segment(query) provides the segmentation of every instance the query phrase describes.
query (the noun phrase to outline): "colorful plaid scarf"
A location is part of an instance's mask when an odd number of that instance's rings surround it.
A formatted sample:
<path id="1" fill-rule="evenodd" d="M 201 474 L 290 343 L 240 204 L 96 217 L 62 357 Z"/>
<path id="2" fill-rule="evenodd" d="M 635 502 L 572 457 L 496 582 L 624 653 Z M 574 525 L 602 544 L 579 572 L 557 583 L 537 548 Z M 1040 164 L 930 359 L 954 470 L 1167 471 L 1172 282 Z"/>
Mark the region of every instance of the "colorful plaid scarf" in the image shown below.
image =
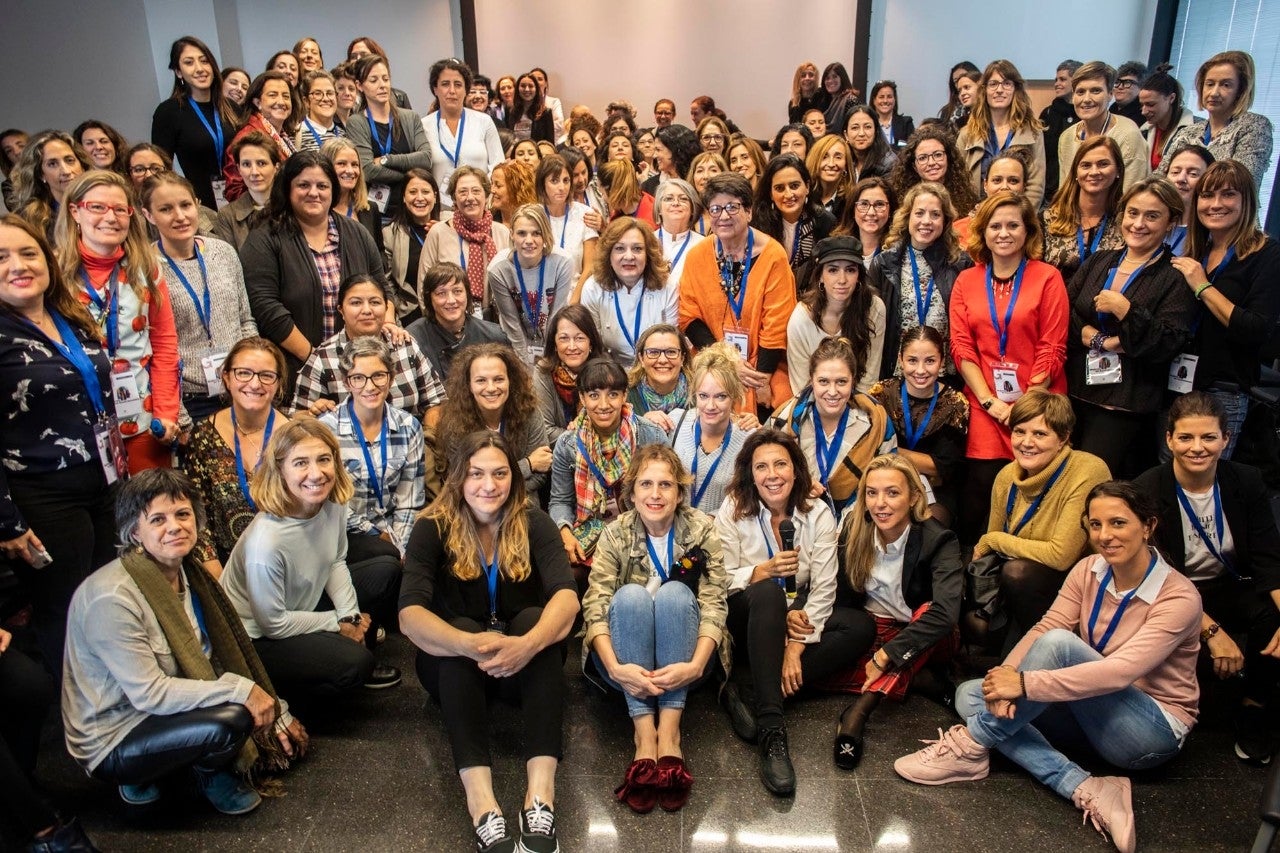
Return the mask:
<path id="1" fill-rule="evenodd" d="M 578 454 L 574 474 L 576 505 L 576 518 L 573 528 L 574 535 L 585 552 L 591 554 L 604 526 L 603 518 L 609 497 L 620 498 L 621 479 L 629 466 L 635 447 L 633 413 L 631 404 L 624 404 L 618 429 L 610 435 L 601 436 L 592 425 L 585 408 L 575 419 L 569 428 L 576 438 Z"/>

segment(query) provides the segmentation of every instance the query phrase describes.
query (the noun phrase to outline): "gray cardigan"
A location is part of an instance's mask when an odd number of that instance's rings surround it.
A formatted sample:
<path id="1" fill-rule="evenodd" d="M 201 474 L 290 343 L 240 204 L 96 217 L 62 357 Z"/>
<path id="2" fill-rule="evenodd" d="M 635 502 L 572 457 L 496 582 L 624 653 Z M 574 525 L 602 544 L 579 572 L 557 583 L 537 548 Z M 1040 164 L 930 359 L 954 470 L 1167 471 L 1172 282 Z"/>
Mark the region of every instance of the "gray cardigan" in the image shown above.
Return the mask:
<path id="1" fill-rule="evenodd" d="M 369 123 L 363 114 L 354 116 L 345 125 L 347 137 L 355 146 L 359 154 L 366 181 L 369 185 L 382 184 L 397 187 L 403 184 L 405 172 L 412 168 L 431 170 L 431 154 L 420 116 L 414 111 L 397 107 L 394 112 L 393 148 L 406 146 L 411 149 L 408 153 L 395 153 L 388 155 L 385 166 L 377 162 L 381 157 L 374 154 Z"/>

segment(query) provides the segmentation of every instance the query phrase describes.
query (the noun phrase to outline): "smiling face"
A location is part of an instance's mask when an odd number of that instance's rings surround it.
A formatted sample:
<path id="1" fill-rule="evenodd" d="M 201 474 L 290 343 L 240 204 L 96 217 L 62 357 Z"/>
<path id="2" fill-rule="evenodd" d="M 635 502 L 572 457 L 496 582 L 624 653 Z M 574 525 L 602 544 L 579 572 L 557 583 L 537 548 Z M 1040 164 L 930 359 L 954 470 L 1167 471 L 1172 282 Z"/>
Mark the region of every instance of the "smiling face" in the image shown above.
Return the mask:
<path id="1" fill-rule="evenodd" d="M 622 234 L 618 241 L 610 250 L 610 263 L 614 273 L 620 283 L 628 288 L 635 286 L 643 277 L 646 267 L 646 242 L 644 236 L 638 228 L 632 228 Z"/>
<path id="2" fill-rule="evenodd" d="M 285 75 L 290 86 L 296 86 L 299 79 L 299 68 L 297 59 L 291 54 L 282 54 L 277 56 L 270 70 L 277 71 Z"/>
<path id="3" fill-rule="evenodd" d="M 308 72 L 323 69 L 322 55 L 318 44 L 313 40 L 305 38 L 297 50 L 297 59 L 303 71 Z"/>
<path id="4" fill-rule="evenodd" d="M 1047 468 L 1066 443 L 1066 439 L 1056 433 L 1041 415 L 1013 426 L 1011 432 L 1011 442 L 1015 460 L 1022 469 L 1027 477 L 1034 476 Z"/>
<path id="5" fill-rule="evenodd" d="M 1223 120 L 1231 116 L 1240 93 L 1241 83 L 1236 67 L 1229 63 L 1222 63 L 1209 68 L 1205 75 L 1200 91 L 1202 104 L 1212 117 Z"/>
<path id="6" fill-rule="evenodd" d="M 1076 83 L 1073 88 L 1073 103 L 1077 117 L 1083 121 L 1095 121 L 1105 116 L 1108 110 L 1111 98 L 1111 92 L 1107 89 L 1105 78 L 1096 77 L 1082 80 Z"/>
<path id="7" fill-rule="evenodd" d="M 195 236 L 199 218 L 197 201 L 187 187 L 174 183 L 162 183 L 151 193 L 149 206 L 145 211 L 146 218 L 155 225 L 164 240 L 181 243 Z"/>
<path id="8" fill-rule="evenodd" d="M 234 71 L 229 73 L 223 81 L 222 89 L 225 98 L 238 106 L 244 105 L 251 82 L 247 74 L 239 71 Z"/>
<path id="9" fill-rule="evenodd" d="M 508 206 L 509 202 L 504 171 L 496 168 L 490 177 L 490 185 L 491 189 L 490 198 L 490 205 L 492 209 L 501 211 Z"/>
<path id="10" fill-rule="evenodd" d="M 484 447 L 472 455 L 462 486 L 463 499 L 479 524 L 488 525 L 496 523 L 510 494 L 513 472 L 504 453 L 496 447 Z"/>
<path id="11" fill-rule="evenodd" d="M 213 75 L 212 65 L 208 56 L 201 50 L 193 45 L 187 44 L 179 54 L 177 75 L 186 85 L 193 92 L 201 93 L 206 92 L 212 87 Z M 226 82 L 224 81 L 223 90 L 226 95 Z M 246 77 L 245 92 L 248 87 L 248 82 Z"/>
<path id="12" fill-rule="evenodd" d="M 932 394 L 942 367 L 942 355 L 937 346 L 928 340 L 916 340 L 905 346 L 899 356 L 899 360 L 908 389 L 908 393 L 917 396 L 927 396 Z"/>
<path id="13" fill-rule="evenodd" d="M 845 148 L 838 144 L 831 144 L 823 154 L 818 166 L 818 176 L 823 186 L 833 188 L 842 180 L 847 173 L 848 166 Z"/>
<path id="14" fill-rule="evenodd" d="M 719 164 L 712 158 L 705 158 L 698 163 L 694 170 L 693 179 L 692 183 L 695 189 L 698 193 L 702 193 L 705 189 L 706 184 L 710 178 L 722 173 L 722 171 Z"/>
<path id="15" fill-rule="evenodd" d="M 23 230 L 9 226 L 0 225 L 0 301 L 11 308 L 20 311 L 36 309 L 42 302 L 50 282 L 48 262 L 37 241 Z"/>
<path id="16" fill-rule="evenodd" d="M 391 369 L 379 356 L 360 356 L 354 360 L 352 368 L 345 381 L 346 388 L 358 404 L 368 410 L 379 411 L 387 399 L 390 387 Z"/>
<path id="17" fill-rule="evenodd" d="M 136 191 L 140 191 L 141 186 L 151 176 L 162 172 L 168 169 L 163 159 L 156 153 L 150 149 L 142 148 L 136 151 L 130 156 L 128 164 L 130 180 Z"/>
<path id="18" fill-rule="evenodd" d="M 386 295 L 379 286 L 373 283 L 362 283 L 349 288 L 343 298 L 340 308 L 348 338 L 378 334 L 381 330 L 386 313 Z"/>
<path id="19" fill-rule="evenodd" d="M 453 196 L 454 209 L 457 213 L 472 219 L 480 219 L 484 214 L 486 199 L 484 188 L 477 176 L 469 174 L 465 174 L 457 182 Z"/>
<path id="20" fill-rule="evenodd" d="M 671 151 L 660 139 L 655 137 L 653 148 L 653 156 L 656 168 L 663 174 L 670 175 L 674 175 L 674 170 L 673 159 Z"/>
<path id="21" fill-rule="evenodd" d="M 237 412 L 243 415 L 263 414 L 271 407 L 280 382 L 278 375 L 276 381 L 264 383 L 258 374 L 265 372 L 275 373 L 279 367 L 274 357 L 267 351 L 255 349 L 245 349 L 237 353 L 234 359 L 224 363 L 222 378 Z M 235 378 L 235 371 L 242 368 L 254 372 L 253 376 L 244 381 Z"/>
<path id="22" fill-rule="evenodd" d="M 1121 230 L 1124 241 L 1129 251 L 1139 257 L 1145 256 L 1157 250 L 1165 240 L 1174 224 L 1169 209 L 1154 192 L 1140 192 L 1130 198 L 1123 211 Z"/>
<path id="23" fill-rule="evenodd" d="M 639 355 L 648 383 L 655 388 L 671 388 L 678 380 L 683 363 L 683 354 L 678 337 L 674 334 L 663 332 L 657 332 L 648 336 Z"/>
<path id="24" fill-rule="evenodd" d="M 312 166 L 302 170 L 293 180 L 290 186 L 290 203 L 294 214 L 300 221 L 317 222 L 326 217 L 332 206 L 334 189 L 326 172 L 318 166 Z"/>
<path id="25" fill-rule="evenodd" d="M 310 517 L 317 513 L 328 499 L 336 481 L 335 465 L 336 461 L 333 453 L 325 442 L 317 438 L 308 437 L 297 443 L 284 459 L 282 473 L 286 488 L 295 505 L 295 517 Z"/>
<path id="26" fill-rule="evenodd" d="M 333 164 L 337 174 L 339 187 L 343 193 L 351 193 L 355 191 L 362 172 L 358 153 L 355 149 L 348 147 L 342 147 L 333 158 Z"/>
<path id="27" fill-rule="evenodd" d="M 667 183 L 660 190 L 658 201 L 658 209 L 661 216 L 662 227 L 667 234 L 678 235 L 689 229 L 692 210 L 692 205 L 687 194 L 678 187 Z"/>
<path id="28" fill-rule="evenodd" d="M 314 80 L 307 97 L 308 115 L 313 122 L 318 122 L 323 126 L 330 126 L 338 108 L 336 84 L 323 76 Z"/>
<path id="29" fill-rule="evenodd" d="M 1006 204 L 996 209 L 990 218 L 984 233 L 984 242 L 991 254 L 994 261 L 1002 261 L 1010 263 L 1016 263 L 1021 261 L 1027 238 L 1027 231 L 1018 205 Z"/>
<path id="30" fill-rule="evenodd" d="M 571 179 L 571 189 L 572 195 L 576 198 L 580 198 L 584 196 L 590 177 L 590 170 L 586 161 L 581 161 L 573 167 Z"/>
<path id="31" fill-rule="evenodd" d="M 1014 99 L 1015 86 L 1014 82 L 998 72 L 992 72 L 987 81 L 985 94 L 989 108 L 993 110 L 1006 110 L 1011 106 Z"/>
<path id="32" fill-rule="evenodd" d="M 29 136 L 24 132 L 18 131 L 7 133 L 0 142 L 0 148 L 9 159 L 12 162 L 16 163 L 29 141 Z"/>
<path id="33" fill-rule="evenodd" d="M 488 88 L 481 84 L 473 84 L 467 95 L 466 102 L 466 106 L 472 109 L 483 112 L 487 110 L 490 102 L 490 94 Z"/>
<path id="34" fill-rule="evenodd" d="M 864 112 L 856 112 L 851 115 L 846 125 L 845 138 L 855 152 L 865 152 L 872 146 L 877 132 L 874 121 Z"/>
<path id="35" fill-rule="evenodd" d="M 862 191 L 854 203 L 856 212 L 856 221 L 861 231 L 868 236 L 882 233 L 890 218 L 890 206 L 888 197 L 884 190 L 878 187 L 869 187 Z"/>
<path id="36" fill-rule="evenodd" d="M 918 143 L 914 157 L 914 167 L 920 178 L 927 181 L 944 182 L 948 167 L 948 157 L 945 146 L 942 142 L 934 139 L 925 139 Z"/>
<path id="37" fill-rule="evenodd" d="M 184 559 L 194 548 L 197 540 L 197 519 L 191 500 L 186 497 L 175 498 L 162 494 L 153 499 L 140 514 L 135 531 L 139 545 L 160 564 L 168 568 L 178 568 Z"/>
<path id="38" fill-rule="evenodd" d="M 651 529 L 660 529 L 669 526 L 680 503 L 680 490 L 675 474 L 665 461 L 654 460 L 644 464 L 637 473 L 632 494 L 632 501 L 643 523 Z"/>
<path id="39" fill-rule="evenodd" d="M 728 425 L 733 413 L 733 401 L 721 382 L 712 372 L 708 371 L 694 393 L 694 400 L 700 421 L 705 429 L 721 430 Z"/>
<path id="40" fill-rule="evenodd" d="M 810 66 L 806 66 L 799 71 L 798 83 L 801 94 L 806 97 L 810 97 L 815 91 L 818 85 L 817 72 L 816 68 Z"/>
<path id="41" fill-rule="evenodd" d="M 480 357 L 471 362 L 470 375 L 470 389 L 478 409 L 484 418 L 494 420 L 500 418 L 509 396 L 509 377 L 506 364 L 500 357 Z"/>
<path id="42" fill-rule="evenodd" d="M 435 287 L 429 295 L 437 323 L 447 329 L 456 330 L 461 328 L 465 322 L 468 297 L 468 291 L 465 283 L 457 278 Z"/>
<path id="43" fill-rule="evenodd" d="M 1176 474 L 1185 479 L 1196 479 L 1213 474 L 1231 436 L 1223 430 L 1218 418 L 1202 415 L 1180 417 L 1174 424 L 1173 430 L 1166 434 L 1166 443 L 1173 456 L 1173 465 Z"/>
<path id="44" fill-rule="evenodd" d="M 908 231 L 912 245 L 918 251 L 925 249 L 934 243 L 942 234 L 946 224 L 941 200 L 936 196 L 929 193 L 922 193 L 914 199 L 908 220 Z"/>
<path id="45" fill-rule="evenodd" d="M 513 104 L 515 95 L 515 83 L 513 79 L 507 77 L 500 80 L 497 85 L 499 97 L 503 104 L 508 108 Z"/>
<path id="46" fill-rule="evenodd" d="M 873 103 L 875 110 L 880 117 L 882 122 L 893 116 L 896 106 L 896 96 L 892 88 L 887 86 L 881 88 L 874 96 Z"/>
<path id="47" fill-rule="evenodd" d="M 888 468 L 873 470 L 866 475 L 865 492 L 865 508 L 880 535 L 881 543 L 893 543 L 900 537 L 910 523 L 910 515 L 913 496 L 906 476 L 902 471 Z"/>
<path id="48" fill-rule="evenodd" d="M 833 95 L 838 94 L 841 90 L 841 81 L 838 73 L 834 70 L 830 70 L 823 76 L 823 87 L 829 94 Z"/>
<path id="49" fill-rule="evenodd" d="M 753 483 L 761 500 L 775 514 L 787 506 L 795 480 L 795 473 L 790 455 L 783 445 L 770 443 L 758 446 L 752 454 L 751 465 Z"/>
<path id="50" fill-rule="evenodd" d="M 410 177 L 405 185 L 404 200 L 405 206 L 416 224 L 426 224 L 430 219 L 437 201 L 436 193 L 432 185 L 422 178 Z"/>
<path id="51" fill-rule="evenodd" d="M 531 77 L 525 76 L 520 78 L 517 85 L 517 92 L 522 104 L 530 104 L 536 96 L 537 92 L 537 84 Z"/>
<path id="52" fill-rule="evenodd" d="M 819 414 L 826 418 L 839 418 L 846 408 L 854 389 L 854 378 L 845 362 L 837 359 L 828 359 L 815 365 L 812 377 L 814 400 Z"/>
<path id="53" fill-rule="evenodd" d="M 642 133 L 636 138 L 635 143 L 641 157 L 647 160 L 651 160 L 653 156 L 654 142 L 655 138 L 652 133 L 647 131 Z"/>
<path id="54" fill-rule="evenodd" d="M 1225 186 L 1211 192 L 1200 192 L 1196 203 L 1197 215 L 1200 221 L 1211 233 L 1226 234 L 1237 226 L 1244 215 L 1242 192 L 1234 188 Z"/>
<path id="55" fill-rule="evenodd" d="M 988 197 L 1002 191 L 1017 193 L 1023 191 L 1025 180 L 1024 170 L 1019 162 L 1010 158 L 1003 158 L 992 163 L 984 183 L 984 191 Z"/>
<path id="56" fill-rule="evenodd" d="M 1091 546 L 1112 566 L 1124 565 L 1128 566 L 1148 559 L 1148 542 L 1154 527 L 1143 522 L 1123 499 L 1107 496 L 1099 496 L 1090 501 L 1087 510 L 1087 524 Z"/>
<path id="57" fill-rule="evenodd" d="M 617 389 L 591 389 L 581 395 L 581 402 L 593 427 L 598 433 L 607 434 L 614 432 L 620 424 L 625 397 L 625 392 Z"/>
<path id="58" fill-rule="evenodd" d="M 118 153 L 110 138 L 101 128 L 91 127 L 83 132 L 79 141 L 95 167 L 101 169 L 111 169 Z"/>
<path id="59" fill-rule="evenodd" d="M 753 181 L 759 175 L 755 162 L 746 146 L 738 143 L 730 149 L 728 163 L 730 170 L 741 175 L 749 181 Z"/>
<path id="60" fill-rule="evenodd" d="M 1096 195 L 1105 195 L 1119 178 L 1119 166 L 1106 145 L 1099 145 L 1083 155 L 1076 166 L 1076 177 L 1081 192 Z"/>
<path id="61" fill-rule="evenodd" d="M 588 336 L 575 324 L 568 320 L 562 319 L 558 322 L 554 335 L 554 340 L 557 356 L 561 364 L 572 373 L 576 373 L 589 358 L 591 342 Z"/>
<path id="62" fill-rule="evenodd" d="M 539 158 L 536 143 L 531 140 L 523 140 L 517 143 L 513 151 L 512 158 L 517 161 L 536 169 L 539 162 Z"/>
<path id="63" fill-rule="evenodd" d="M 585 156 L 589 158 L 594 157 L 597 148 L 595 140 L 591 133 L 584 129 L 579 129 L 574 132 L 572 136 L 572 145 L 580 151 Z"/>
<path id="64" fill-rule="evenodd" d="M 448 115 L 457 115 L 463 107 L 467 92 L 466 83 L 461 73 L 455 69 L 449 68 L 442 71 L 433 90 L 442 111 Z"/>
<path id="65" fill-rule="evenodd" d="M 1138 96 L 1142 116 L 1149 122 L 1161 128 L 1166 126 L 1171 116 L 1172 108 L 1177 96 L 1173 94 L 1165 95 L 1149 89 L 1141 89 Z"/>
<path id="66" fill-rule="evenodd" d="M 82 174 L 85 169 L 70 146 L 58 139 L 52 139 L 45 144 L 42 153 L 40 169 L 40 178 L 48 187 L 55 201 L 61 202 L 71 182 Z"/>
<path id="67" fill-rule="evenodd" d="M 721 240 L 736 244 L 745 239 L 751 216 L 751 209 L 743 204 L 741 199 L 727 193 L 720 193 L 709 200 L 708 212 L 714 232 Z M 731 214 L 728 205 L 737 205 L 741 208 Z M 717 215 L 710 212 L 710 208 L 719 208 L 721 212 Z"/>
<path id="68" fill-rule="evenodd" d="M 273 79 L 265 81 L 259 98 L 255 100 L 254 105 L 266 120 L 279 132 L 292 113 L 292 103 L 289 84 L 282 80 Z"/>
<path id="69" fill-rule="evenodd" d="M 86 192 L 77 204 L 70 209 L 72 218 L 78 223 L 81 238 L 91 251 L 101 256 L 109 256 L 127 240 L 131 215 L 129 211 L 131 202 L 124 190 L 114 185 L 98 185 Z M 92 212 L 83 205 L 99 204 L 108 206 L 106 212 L 101 214 Z"/>
<path id="70" fill-rule="evenodd" d="M 383 109 L 388 108 L 391 96 L 391 86 L 389 68 L 384 62 L 375 62 L 368 70 L 367 74 L 360 84 L 360 89 L 366 100 L 371 105 Z"/>
<path id="71" fill-rule="evenodd" d="M 823 264 L 821 275 L 821 284 L 825 291 L 830 304 L 838 307 L 846 305 L 856 289 L 860 274 L 858 265 L 852 261 L 840 259 L 836 259 Z"/>
<path id="72" fill-rule="evenodd" d="M 1183 201 L 1184 209 L 1191 210 L 1194 192 L 1207 166 L 1204 160 L 1197 154 L 1188 150 L 1174 157 L 1170 164 L 1168 172 L 1168 179 L 1176 186 Z"/>
<path id="73" fill-rule="evenodd" d="M 808 195 L 808 187 L 797 168 L 785 167 L 775 172 L 771 180 L 770 188 L 772 203 L 786 222 L 797 222 L 803 212 Z"/>
<path id="74" fill-rule="evenodd" d="M 1061 97 L 1068 94 L 1072 91 L 1071 84 L 1071 71 L 1065 68 L 1057 69 L 1053 84 L 1054 97 Z"/>
<path id="75" fill-rule="evenodd" d="M 269 193 L 277 171 L 277 167 L 269 152 L 257 145 L 246 145 L 241 148 L 238 162 L 242 178 L 248 190 L 264 200 Z"/>
<path id="76" fill-rule="evenodd" d="M 517 217 L 512 224 L 512 244 L 516 251 L 520 264 L 527 268 L 538 265 L 544 257 L 544 237 L 536 221 L 526 217 Z"/>
<path id="77" fill-rule="evenodd" d="M 722 153 L 727 140 L 727 136 L 723 128 L 715 123 L 709 123 L 702 131 L 699 140 L 702 150 L 707 152 Z"/>

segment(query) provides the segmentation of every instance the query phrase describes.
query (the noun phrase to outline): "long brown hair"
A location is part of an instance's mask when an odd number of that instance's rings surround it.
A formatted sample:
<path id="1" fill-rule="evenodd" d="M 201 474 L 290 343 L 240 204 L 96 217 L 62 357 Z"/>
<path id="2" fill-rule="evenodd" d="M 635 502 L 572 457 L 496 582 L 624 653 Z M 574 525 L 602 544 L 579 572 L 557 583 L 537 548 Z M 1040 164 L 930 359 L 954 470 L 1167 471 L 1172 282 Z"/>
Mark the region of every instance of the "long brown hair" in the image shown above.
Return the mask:
<path id="1" fill-rule="evenodd" d="M 1258 229 L 1257 217 L 1258 195 L 1251 175 L 1244 165 L 1234 160 L 1220 160 L 1207 167 L 1193 193 L 1192 203 L 1194 212 L 1202 195 L 1224 189 L 1233 189 L 1240 193 L 1242 212 L 1240 219 L 1230 234 L 1228 245 L 1235 248 L 1237 258 L 1242 259 L 1263 247 L 1267 238 L 1265 233 Z M 1192 218 L 1187 241 L 1187 256 L 1198 260 L 1204 258 L 1210 250 L 1210 234 L 1197 215 Z"/>
<path id="2" fill-rule="evenodd" d="M 854 512 L 850 512 L 845 523 L 849 529 L 844 556 L 845 570 L 853 589 L 862 591 L 876 563 L 877 557 L 875 542 L 876 527 L 866 507 L 866 492 L 869 475 L 876 470 L 891 470 L 900 472 L 905 479 L 911 496 L 910 515 L 911 521 L 918 523 L 929 517 L 928 500 L 919 474 L 912 463 L 903 455 L 887 454 L 875 457 L 866 467 L 858 486 Z"/>
<path id="3" fill-rule="evenodd" d="M 44 303 L 46 310 L 56 311 L 91 340 L 99 339 L 99 330 L 88 311 L 67 284 L 54 251 L 41 231 L 33 224 L 19 215 L 10 213 L 0 218 L 0 227 L 10 227 L 21 231 L 36 241 L 44 258 L 50 281 L 44 295 Z M 0 301 L 0 311 L 10 314 L 16 313 L 4 303 Z"/>
<path id="4" fill-rule="evenodd" d="M 1010 127 L 1016 131 L 1040 132 L 1044 128 L 1043 124 L 1037 119 L 1022 76 L 1014 64 L 1006 59 L 998 59 L 988 64 L 980 77 L 966 127 L 967 133 L 978 139 L 986 139 L 992 122 L 989 106 L 986 99 L 986 87 L 992 75 L 998 73 L 1006 80 L 1014 83 L 1014 93 L 1009 112 Z"/>
<path id="5" fill-rule="evenodd" d="M 1076 151 L 1066 177 L 1055 194 L 1044 216 L 1046 229 L 1049 234 L 1060 237 L 1073 235 L 1080 223 L 1081 211 L 1079 202 L 1080 186 L 1077 174 L 1079 164 L 1085 155 L 1100 147 L 1106 147 L 1116 163 L 1117 177 L 1108 194 L 1106 205 L 1106 215 L 1111 219 L 1115 218 L 1120 197 L 1123 192 L 1125 167 L 1122 153 L 1117 143 L 1109 136 L 1103 135 L 1088 139 L 1080 144 Z"/>
<path id="6" fill-rule="evenodd" d="M 734 501 L 734 519 L 739 520 L 758 514 L 762 503 L 754 483 L 753 468 L 753 457 L 756 450 L 765 445 L 777 445 L 783 447 L 791 461 L 794 479 L 788 503 L 788 515 L 798 512 L 808 512 L 812 505 L 809 495 L 812 488 L 812 476 L 803 452 L 796 437 L 780 430 L 765 427 L 756 430 L 747 438 L 734 461 L 733 475 L 726 491 L 726 496 Z"/>
<path id="7" fill-rule="evenodd" d="M 135 197 L 132 185 L 122 176 L 114 172 L 94 169 L 76 178 L 68 188 L 62 208 L 59 212 L 55 236 L 62 274 L 67 281 L 74 281 L 84 267 L 80 250 L 81 228 L 72 215 L 72 209 L 94 188 L 102 186 L 113 187 L 122 190 L 127 204 L 132 207 Z M 128 230 L 123 247 L 124 251 L 123 266 L 131 287 L 141 300 L 147 292 L 152 300 L 160 300 L 160 294 L 157 284 L 159 277 L 158 258 L 146 230 L 145 221 L 140 211 L 135 208 L 129 217 Z"/>
<path id="8" fill-rule="evenodd" d="M 453 358 L 446 384 L 446 399 L 443 405 L 438 430 L 441 447 L 452 448 L 469 433 L 487 429 L 472 392 L 470 371 L 474 363 L 481 358 L 494 358 L 503 362 L 508 376 L 508 397 L 503 408 L 503 429 L 507 435 L 522 436 L 529 421 L 534 418 L 540 418 L 528 370 L 508 344 L 483 343 L 465 346 Z"/>

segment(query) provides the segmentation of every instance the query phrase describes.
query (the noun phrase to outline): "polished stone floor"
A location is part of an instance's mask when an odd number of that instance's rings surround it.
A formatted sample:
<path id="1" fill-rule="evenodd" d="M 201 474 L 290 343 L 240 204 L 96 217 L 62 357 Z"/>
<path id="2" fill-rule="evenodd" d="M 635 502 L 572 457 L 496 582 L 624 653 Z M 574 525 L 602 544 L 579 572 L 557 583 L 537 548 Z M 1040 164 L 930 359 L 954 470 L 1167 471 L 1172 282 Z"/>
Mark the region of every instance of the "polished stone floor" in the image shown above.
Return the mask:
<path id="1" fill-rule="evenodd" d="M 1113 849 L 1071 806 L 1001 759 L 986 781 L 935 788 L 917 787 L 894 776 L 891 762 L 952 721 L 942 708 L 918 697 L 880 709 L 870 730 L 863 766 L 851 774 L 835 769 L 830 754 L 834 721 L 846 699 L 824 695 L 792 703 L 788 710 L 790 739 L 799 781 L 794 799 L 774 799 L 760 785 L 753 748 L 735 739 L 709 688 L 693 694 L 685 721 L 685 752 L 696 780 L 690 802 L 681 813 L 635 815 L 611 798 L 630 757 L 630 728 L 619 697 L 602 697 L 576 673 L 576 641 L 566 666 L 569 688 L 565 757 L 558 776 L 557 812 L 562 851 L 580 851 L 962 851 L 1105 851 Z M 397 689 L 364 694 L 323 718 L 308 718 L 315 751 L 286 778 L 287 795 L 242 818 L 220 817 L 180 783 L 167 792 L 161 808 L 147 816 L 124 816 L 113 789 L 85 778 L 59 748 L 51 725 L 38 774 L 61 805 L 79 815 L 93 838 L 105 851 L 472 851 L 470 826 L 437 709 L 426 701 L 413 673 L 411 647 L 394 635 L 381 653 L 406 669 L 405 683 Z M 1264 774 L 1235 760 L 1227 727 L 1211 719 L 1194 732 L 1183 755 L 1158 772 L 1134 781 L 1139 849 L 1151 851 L 1247 850 L 1258 825 L 1256 811 Z M 524 788 L 518 757 L 518 709 L 500 705 L 494 727 L 495 776 L 500 800 L 513 818 Z"/>

